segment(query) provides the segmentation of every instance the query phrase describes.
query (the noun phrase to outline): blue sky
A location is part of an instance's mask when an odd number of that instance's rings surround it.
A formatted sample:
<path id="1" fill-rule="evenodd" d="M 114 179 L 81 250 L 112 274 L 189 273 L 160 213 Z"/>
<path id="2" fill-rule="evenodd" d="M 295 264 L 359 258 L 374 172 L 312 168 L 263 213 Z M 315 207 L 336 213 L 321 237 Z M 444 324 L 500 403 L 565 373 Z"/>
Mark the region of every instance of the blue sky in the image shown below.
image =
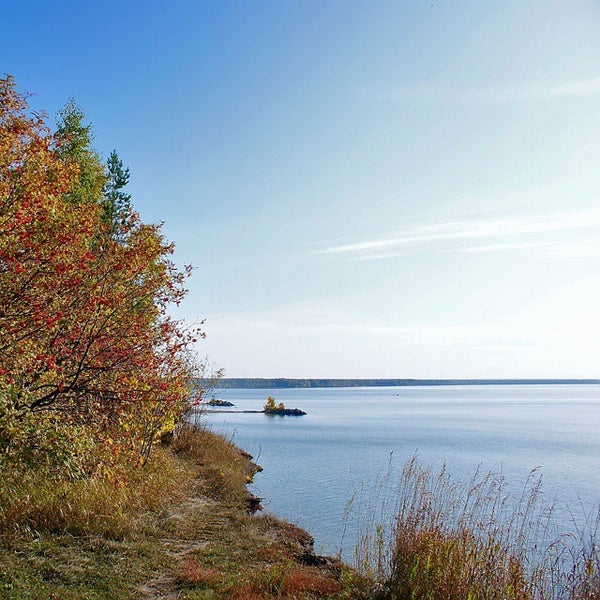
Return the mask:
<path id="1" fill-rule="evenodd" d="M 196 266 L 188 298 L 177 315 L 191 322 L 206 318 L 207 338 L 197 349 L 230 376 L 354 377 L 599 377 L 600 365 L 600 3 L 588 1 L 356 2 L 91 2 L 3 2 L 0 29 L 0 71 L 14 75 L 20 88 L 36 93 L 30 103 L 52 115 L 73 96 L 94 126 L 96 148 L 105 156 L 115 147 L 131 171 L 135 206 L 147 221 L 164 221 L 164 234 L 177 245 L 176 260 Z"/>

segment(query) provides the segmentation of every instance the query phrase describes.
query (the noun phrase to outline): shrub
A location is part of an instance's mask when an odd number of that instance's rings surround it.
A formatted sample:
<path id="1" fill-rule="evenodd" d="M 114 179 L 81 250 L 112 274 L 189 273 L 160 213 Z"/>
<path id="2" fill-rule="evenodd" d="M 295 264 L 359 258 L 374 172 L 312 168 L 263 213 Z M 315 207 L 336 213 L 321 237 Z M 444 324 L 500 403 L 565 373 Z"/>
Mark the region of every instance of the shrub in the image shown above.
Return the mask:
<path id="1" fill-rule="evenodd" d="M 264 406 L 263 405 L 263 410 L 268 413 L 268 412 L 281 411 L 285 410 L 285 406 L 283 402 L 275 404 L 275 399 L 271 396 L 269 396 Z"/>

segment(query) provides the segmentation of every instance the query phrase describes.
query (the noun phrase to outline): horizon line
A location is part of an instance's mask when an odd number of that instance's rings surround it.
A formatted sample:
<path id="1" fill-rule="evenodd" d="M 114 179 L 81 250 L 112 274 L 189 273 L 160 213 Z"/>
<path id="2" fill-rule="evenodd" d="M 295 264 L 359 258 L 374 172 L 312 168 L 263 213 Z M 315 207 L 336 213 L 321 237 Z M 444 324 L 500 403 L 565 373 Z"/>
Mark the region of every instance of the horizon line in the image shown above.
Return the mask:
<path id="1" fill-rule="evenodd" d="M 527 378 L 519 377 L 509 378 L 505 377 L 501 378 L 399 378 L 392 377 L 388 378 L 344 378 L 340 377 L 332 378 L 321 377 L 301 378 L 275 377 L 225 377 L 217 380 L 214 387 L 218 387 L 220 383 L 245 381 L 255 383 L 265 382 L 298 383 L 310 383 L 327 382 L 331 383 L 342 382 L 372 383 L 404 385 L 451 385 L 462 384 L 466 385 L 473 384 L 555 384 L 600 384 L 600 378 L 588 377 L 531 377 Z M 204 382 L 211 378 L 202 378 Z"/>

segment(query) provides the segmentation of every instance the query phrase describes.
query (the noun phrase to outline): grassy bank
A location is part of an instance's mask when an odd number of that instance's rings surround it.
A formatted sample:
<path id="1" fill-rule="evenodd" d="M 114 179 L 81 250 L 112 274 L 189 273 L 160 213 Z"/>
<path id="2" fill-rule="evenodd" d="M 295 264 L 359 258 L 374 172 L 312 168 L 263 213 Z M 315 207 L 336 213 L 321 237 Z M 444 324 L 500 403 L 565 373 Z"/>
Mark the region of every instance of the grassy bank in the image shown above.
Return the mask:
<path id="1" fill-rule="evenodd" d="M 360 574 L 335 560 L 314 556 L 311 535 L 293 525 L 250 509 L 256 503 L 245 487 L 260 468 L 248 456 L 223 437 L 201 428 L 184 427 L 168 444 L 158 444 L 145 466 L 117 462 L 109 472 L 75 478 L 43 470 L 5 471 L 0 481 L 0 598 L 8 600 L 213 599 L 251 600 L 277 598 L 297 599 L 462 600 L 600 600 L 600 556 L 592 530 L 587 538 L 557 537 L 551 527 L 551 508 L 540 503 L 539 480 L 532 478 L 517 504 L 499 476 L 477 473 L 470 482 L 455 482 L 443 471 L 435 474 L 411 460 L 394 492 L 395 505 L 382 511 L 395 516 L 391 524 L 370 521 L 356 551 Z M 375 519 L 376 512 L 372 506 L 367 512 Z"/>
<path id="2" fill-rule="evenodd" d="M 267 515 L 248 513 L 249 495 L 246 486 L 258 469 L 251 459 L 224 438 L 202 429 L 186 428 L 167 445 L 158 445 L 144 468 L 125 464 L 105 477 L 101 475 L 73 480 L 37 472 L 14 473 L 0 482 L 0 598 L 7 599 L 175 599 L 225 598 L 245 600 L 256 598 L 365 598 L 367 585 L 348 569 L 334 561 L 321 560 L 312 553 L 312 539 L 305 531 Z"/>

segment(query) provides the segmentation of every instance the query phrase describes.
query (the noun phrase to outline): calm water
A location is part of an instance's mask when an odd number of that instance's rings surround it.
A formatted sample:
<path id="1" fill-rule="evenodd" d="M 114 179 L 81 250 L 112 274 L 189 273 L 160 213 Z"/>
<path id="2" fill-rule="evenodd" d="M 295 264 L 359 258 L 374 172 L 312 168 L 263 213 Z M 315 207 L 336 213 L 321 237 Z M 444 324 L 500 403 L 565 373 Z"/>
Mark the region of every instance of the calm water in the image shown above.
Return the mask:
<path id="1" fill-rule="evenodd" d="M 263 503 L 268 511 L 298 524 L 314 534 L 317 551 L 334 554 L 339 551 L 344 529 L 344 514 L 352 495 L 365 496 L 376 486 L 377 477 L 385 472 L 390 461 L 399 468 L 416 453 L 423 464 L 445 465 L 452 474 L 466 480 L 478 466 L 503 473 L 519 490 L 532 468 L 541 467 L 545 497 L 561 506 L 559 514 L 573 513 L 577 517 L 593 511 L 600 497 L 600 385 L 509 385 L 503 386 L 467 386 L 299 389 L 283 390 L 218 390 L 217 397 L 235 402 L 235 409 L 260 409 L 270 394 L 290 408 L 299 407 L 309 414 L 302 417 L 271 417 L 260 414 L 207 414 L 202 418 L 211 428 L 232 438 L 235 443 L 251 453 L 264 468 L 264 472 L 256 475 L 252 492 L 266 499 Z M 359 523 L 363 516 L 357 508 L 350 513 L 343 544 L 345 557 L 351 556 Z"/>

